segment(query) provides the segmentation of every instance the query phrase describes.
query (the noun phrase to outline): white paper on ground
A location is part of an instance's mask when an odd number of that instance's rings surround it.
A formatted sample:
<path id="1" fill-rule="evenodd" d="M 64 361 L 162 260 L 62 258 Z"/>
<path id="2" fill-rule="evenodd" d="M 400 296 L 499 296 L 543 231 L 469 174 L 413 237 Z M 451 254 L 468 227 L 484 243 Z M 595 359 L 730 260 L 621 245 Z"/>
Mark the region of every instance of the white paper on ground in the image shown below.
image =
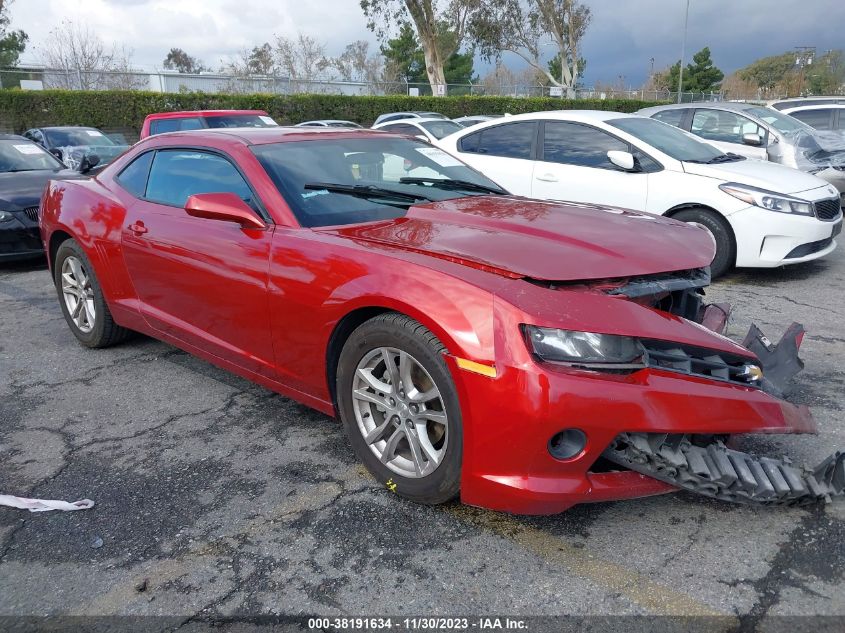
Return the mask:
<path id="1" fill-rule="evenodd" d="M 94 506 L 94 502 L 88 499 L 84 499 L 74 502 L 70 502 L 59 500 L 50 500 L 23 498 L 10 495 L 4 495 L 0 494 L 0 506 L 7 506 L 22 509 L 26 509 L 32 512 L 39 512 L 55 510 L 70 511 L 89 509 Z"/>

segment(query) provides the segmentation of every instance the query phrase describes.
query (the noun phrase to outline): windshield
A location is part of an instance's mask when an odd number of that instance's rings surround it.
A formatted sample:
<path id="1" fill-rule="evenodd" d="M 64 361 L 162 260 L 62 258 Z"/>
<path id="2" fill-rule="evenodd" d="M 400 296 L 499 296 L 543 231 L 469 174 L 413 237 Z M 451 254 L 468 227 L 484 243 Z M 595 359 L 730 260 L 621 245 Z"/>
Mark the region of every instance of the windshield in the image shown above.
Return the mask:
<path id="1" fill-rule="evenodd" d="M 69 128 L 65 129 L 49 129 L 44 131 L 48 142 L 48 146 L 52 148 L 65 147 L 88 146 L 112 146 L 116 144 L 99 130 L 91 128 Z"/>
<path id="2" fill-rule="evenodd" d="M 410 203 L 399 196 L 417 196 L 421 199 L 442 200 L 482 194 L 486 187 L 502 192 L 496 184 L 444 151 L 413 139 L 399 138 L 320 139 L 253 146 L 252 150 L 303 226 L 309 227 L 343 225 L 403 217 Z M 393 200 L 387 195 L 372 198 L 312 186 L 316 183 L 321 183 L 375 190 L 388 190 L 397 194 Z M 467 188 L 453 182 L 449 188 L 437 186 L 437 181 L 463 181 Z M 403 182 L 403 179 L 420 179 L 413 182 Z"/>
<path id="3" fill-rule="evenodd" d="M 265 115 L 250 114 L 246 115 L 232 115 L 210 116 L 205 117 L 208 128 L 259 127 L 257 128 L 269 127 L 275 127 L 279 125 L 270 117 Z"/>
<path id="4" fill-rule="evenodd" d="M 4 173 L 24 171 L 45 170 L 57 171 L 66 168 L 57 159 L 34 143 L 22 140 L 5 140 L 0 142 L 0 172 Z"/>
<path id="5" fill-rule="evenodd" d="M 708 144 L 698 140 L 669 124 L 652 119 L 631 117 L 609 120 L 608 124 L 629 134 L 675 159 L 681 161 L 706 162 L 723 155 L 723 152 Z"/>
<path id="6" fill-rule="evenodd" d="M 800 131 L 812 133 L 813 128 L 790 116 L 771 109 L 763 107 L 753 107 L 745 110 L 746 113 L 753 115 L 771 125 L 777 130 L 784 134 L 788 134 Z"/>
<path id="7" fill-rule="evenodd" d="M 434 138 L 441 139 L 446 136 L 455 132 L 464 129 L 458 124 L 449 120 L 445 120 L 441 121 L 430 121 L 418 123 L 419 125 L 429 132 Z"/>

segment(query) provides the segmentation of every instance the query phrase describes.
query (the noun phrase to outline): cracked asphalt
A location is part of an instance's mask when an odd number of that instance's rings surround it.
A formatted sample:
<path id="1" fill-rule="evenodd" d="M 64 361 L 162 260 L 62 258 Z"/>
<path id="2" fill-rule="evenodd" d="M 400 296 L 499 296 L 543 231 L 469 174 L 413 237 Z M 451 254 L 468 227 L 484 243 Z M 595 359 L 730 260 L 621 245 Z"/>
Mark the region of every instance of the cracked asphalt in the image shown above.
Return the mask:
<path id="1" fill-rule="evenodd" d="M 684 493 L 640 500 L 579 506 L 555 517 L 516 517 L 452 504 L 431 509 L 404 501 L 373 481 L 356 461 L 337 422 L 162 343 L 141 336 L 109 350 L 87 350 L 77 344 L 61 316 L 46 266 L 37 264 L 0 265 L 0 493 L 71 500 L 93 498 L 97 506 L 89 511 L 36 513 L 0 507 L 0 616 L 82 615 L 172 615 L 166 626 L 191 625 L 209 618 L 266 615 L 681 615 L 728 616 L 714 620 L 721 630 L 842 630 L 845 607 L 845 502 L 814 509 L 754 508 L 730 505 Z M 845 364 L 845 256 L 841 250 L 823 261 L 784 269 L 735 272 L 712 287 L 709 299 L 735 303 L 730 335 L 740 340 L 753 320 L 775 338 L 795 319 L 809 330 L 801 351 L 807 367 L 796 383 L 793 399 L 810 405 L 822 432 L 816 436 L 773 436 L 751 442 L 757 449 L 789 455 L 813 465 L 837 448 L 845 448 Z"/>

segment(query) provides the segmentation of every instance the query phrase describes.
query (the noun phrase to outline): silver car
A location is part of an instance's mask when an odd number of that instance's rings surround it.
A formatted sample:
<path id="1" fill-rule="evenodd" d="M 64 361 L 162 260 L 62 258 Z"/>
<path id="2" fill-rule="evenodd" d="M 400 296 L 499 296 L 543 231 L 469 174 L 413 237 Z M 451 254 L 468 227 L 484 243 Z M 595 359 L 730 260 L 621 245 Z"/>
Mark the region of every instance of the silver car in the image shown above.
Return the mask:
<path id="1" fill-rule="evenodd" d="M 748 103 L 726 102 L 708 102 L 659 106 L 642 109 L 636 113 L 674 125 L 703 139 L 725 152 L 730 152 L 750 158 L 775 162 L 815 174 L 835 186 L 839 190 L 845 207 L 845 135 L 816 130 L 797 119 L 767 107 Z"/>

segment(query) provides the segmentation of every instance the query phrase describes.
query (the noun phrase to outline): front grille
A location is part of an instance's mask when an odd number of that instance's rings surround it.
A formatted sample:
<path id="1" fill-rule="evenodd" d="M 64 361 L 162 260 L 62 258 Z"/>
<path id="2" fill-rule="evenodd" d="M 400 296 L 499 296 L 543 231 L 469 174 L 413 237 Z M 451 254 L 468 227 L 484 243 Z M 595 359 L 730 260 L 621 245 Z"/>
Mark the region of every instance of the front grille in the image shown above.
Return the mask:
<path id="1" fill-rule="evenodd" d="M 38 222 L 39 218 L 39 207 L 31 207 L 24 209 L 24 213 L 28 218 L 34 222 Z"/>
<path id="2" fill-rule="evenodd" d="M 833 220 L 838 216 L 840 212 L 841 201 L 838 197 L 833 199 L 828 199 L 815 202 L 816 216 L 822 220 Z"/>
<path id="3" fill-rule="evenodd" d="M 692 348 L 682 348 L 676 344 L 656 341 L 642 341 L 646 349 L 645 363 L 648 367 L 670 371 L 748 386 L 758 386 L 751 381 L 747 366 L 751 361 L 738 357 L 731 357 L 711 350 Z"/>

